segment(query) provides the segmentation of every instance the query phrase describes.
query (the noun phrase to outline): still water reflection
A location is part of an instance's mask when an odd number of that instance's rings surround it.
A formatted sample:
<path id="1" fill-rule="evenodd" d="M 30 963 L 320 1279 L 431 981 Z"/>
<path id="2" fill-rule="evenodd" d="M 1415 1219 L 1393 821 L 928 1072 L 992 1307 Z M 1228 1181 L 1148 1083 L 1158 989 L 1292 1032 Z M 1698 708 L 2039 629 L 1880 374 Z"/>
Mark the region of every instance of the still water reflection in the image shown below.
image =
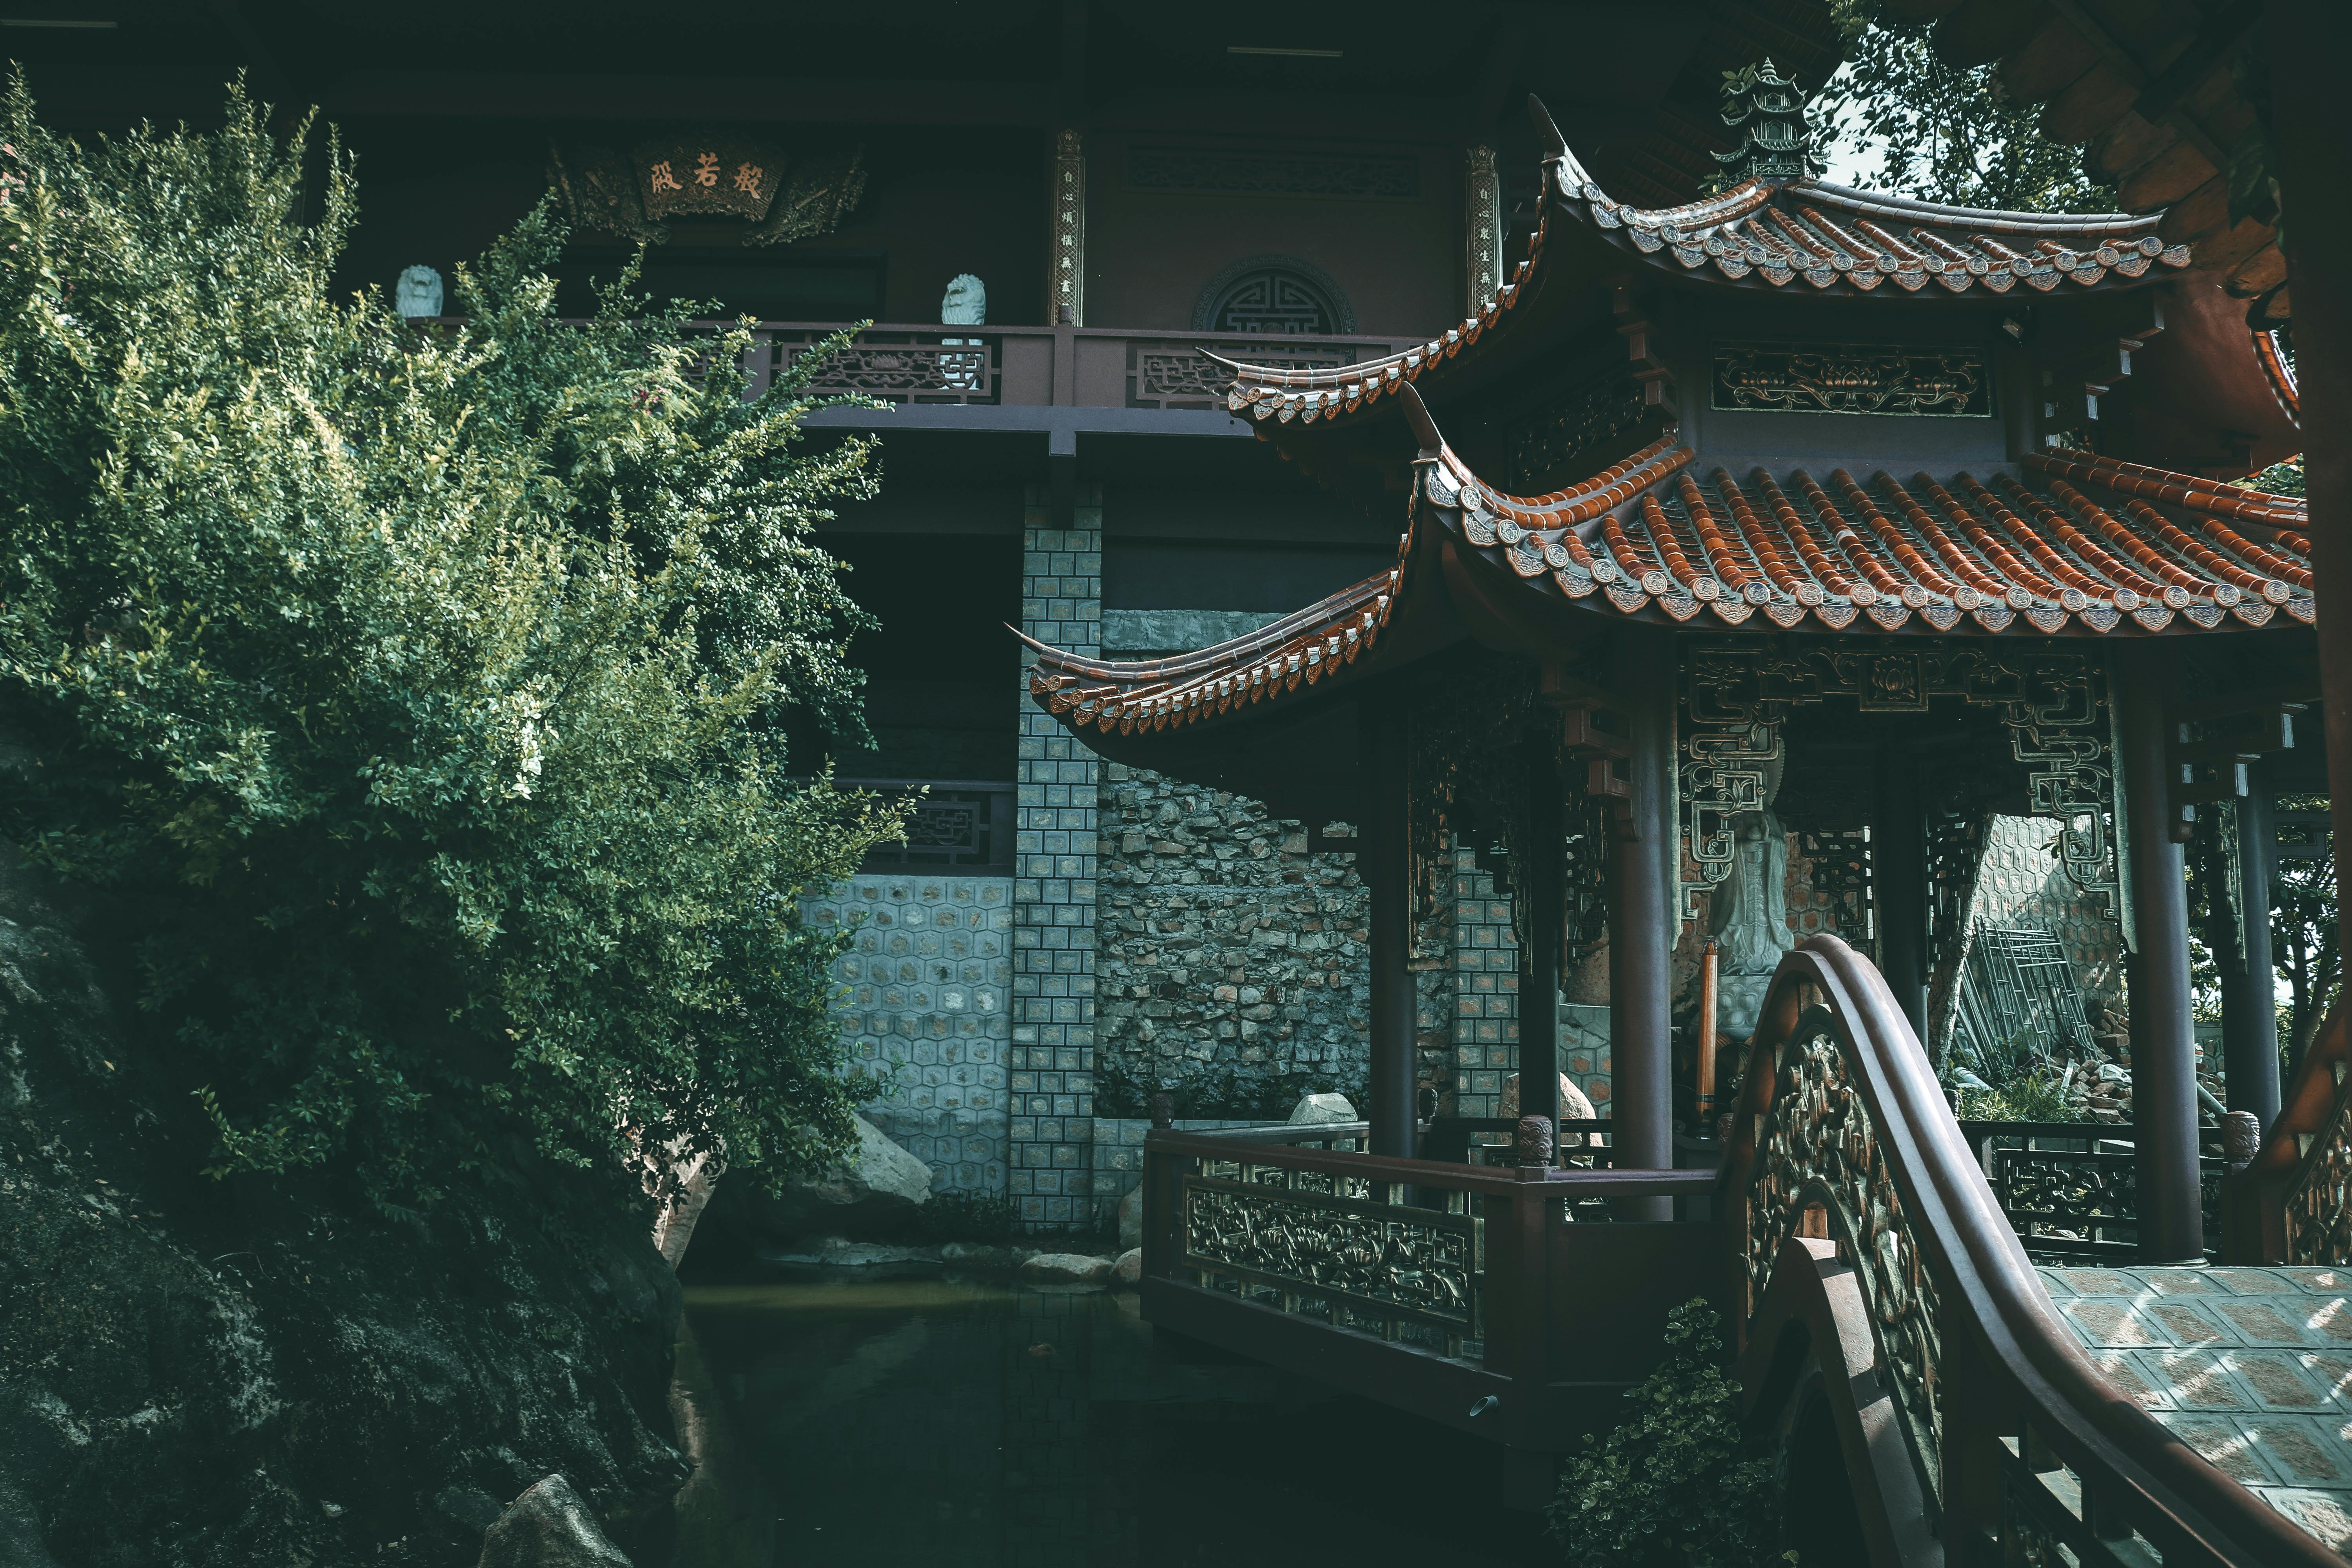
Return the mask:
<path id="1" fill-rule="evenodd" d="M 866 1276 L 689 1288 L 677 1401 L 679 1427 L 701 1465 L 681 1499 L 680 1568 L 920 1564 L 927 1568 L 1167 1568 L 1294 1561 L 1343 1561 L 1355 1568 L 1551 1563 L 1533 1520 L 1491 1505 L 1496 1453 L 1446 1431 L 1258 1366 L 1210 1363 L 1155 1341 L 1131 1294 L 1066 1294 L 950 1278 L 877 1279 Z"/>

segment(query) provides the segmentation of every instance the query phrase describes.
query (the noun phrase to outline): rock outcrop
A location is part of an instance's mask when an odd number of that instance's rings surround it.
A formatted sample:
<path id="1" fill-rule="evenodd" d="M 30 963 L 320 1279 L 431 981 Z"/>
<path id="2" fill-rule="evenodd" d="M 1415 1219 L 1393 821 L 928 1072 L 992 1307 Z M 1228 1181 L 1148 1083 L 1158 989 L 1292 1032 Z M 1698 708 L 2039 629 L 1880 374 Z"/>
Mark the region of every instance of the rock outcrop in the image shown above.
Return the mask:
<path id="1" fill-rule="evenodd" d="M 635 1568 L 631 1562 L 607 1539 L 589 1507 L 562 1474 L 550 1475 L 523 1492 L 487 1531 L 477 1568 Z"/>
<path id="2" fill-rule="evenodd" d="M 1287 1120 L 1289 1125 L 1318 1125 L 1359 1120 L 1355 1107 L 1345 1095 L 1334 1092 L 1303 1094 L 1294 1106 Z"/>
<path id="3" fill-rule="evenodd" d="M 845 1160 L 790 1181 L 780 1193 L 769 1193 L 752 1182 L 736 1181 L 720 1184 L 698 1227 L 709 1236 L 715 1252 L 730 1256 L 767 1256 L 803 1237 L 872 1235 L 884 1230 L 929 1199 L 931 1170 L 863 1118 L 856 1118 L 859 1146 Z"/>
<path id="4" fill-rule="evenodd" d="M 487 1149 L 485 1169 L 426 1208 L 387 1218 L 328 1171 L 278 1180 L 201 1176 L 211 1137 L 191 1097 L 184 1054 L 146 1041 L 124 997 L 135 984 L 134 955 L 99 942 L 138 925 L 132 915 L 41 885 L 0 854 L 0 1557 L 11 1563 L 261 1568 L 364 1562 L 394 1568 L 474 1568 L 498 1503 L 555 1470 L 569 1476 L 601 1527 L 648 1563 L 662 1562 L 670 1500 L 686 1468 L 669 1442 L 665 1400 L 679 1310 L 678 1285 L 647 1236 L 652 1210 L 624 1175 L 549 1166 L 518 1136 Z"/>

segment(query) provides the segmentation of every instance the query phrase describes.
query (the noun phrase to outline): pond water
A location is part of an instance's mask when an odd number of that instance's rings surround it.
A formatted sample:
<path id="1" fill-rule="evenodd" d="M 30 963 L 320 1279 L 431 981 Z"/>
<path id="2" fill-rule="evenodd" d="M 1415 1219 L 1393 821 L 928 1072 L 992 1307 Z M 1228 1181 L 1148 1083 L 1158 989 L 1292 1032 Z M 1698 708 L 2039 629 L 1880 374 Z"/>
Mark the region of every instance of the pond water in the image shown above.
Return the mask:
<path id="1" fill-rule="evenodd" d="M 680 1499 L 679 1568 L 1145 1568 L 1314 1560 L 1369 1568 L 1558 1563 L 1533 1518 L 1490 1504 L 1499 1452 L 1418 1420 L 1260 1366 L 1224 1363 L 1153 1335 L 1132 1294 L 1065 1293 L 949 1277 L 879 1279 L 864 1269 L 855 1279 L 808 1277 L 688 1288 L 676 1403 L 680 1433 L 700 1465 Z"/>

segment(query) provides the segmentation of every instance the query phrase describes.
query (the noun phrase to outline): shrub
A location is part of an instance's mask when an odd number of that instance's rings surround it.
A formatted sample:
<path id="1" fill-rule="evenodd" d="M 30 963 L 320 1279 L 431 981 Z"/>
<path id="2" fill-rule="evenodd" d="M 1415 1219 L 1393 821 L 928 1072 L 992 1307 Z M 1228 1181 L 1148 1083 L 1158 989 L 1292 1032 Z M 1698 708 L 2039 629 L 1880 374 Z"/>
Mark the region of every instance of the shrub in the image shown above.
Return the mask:
<path id="1" fill-rule="evenodd" d="M 46 868 L 112 899 L 137 963 L 139 1005 L 212 1120 L 214 1173 L 342 1167 L 387 1208 L 419 1203 L 514 1125 L 571 1162 L 721 1147 L 733 1168 L 776 1173 L 847 1142 L 853 1087 L 842 1080 L 824 969 L 840 939 L 802 929 L 793 889 L 846 874 L 897 819 L 868 798 L 786 780 L 782 726 L 793 712 L 855 729 L 858 683 L 842 651 L 861 617 L 807 532 L 828 499 L 871 489 L 870 444 L 796 452 L 803 381 L 742 401 L 739 334 L 695 338 L 684 305 L 655 310 L 614 287 L 585 325 L 555 318 L 553 268 L 564 235 L 544 206 L 455 279 L 462 329 L 412 329 L 374 295 L 331 300 L 330 270 L 357 209 L 351 163 L 331 144 L 305 215 L 304 130 L 281 146 L 240 91 L 217 132 L 138 132 L 86 148 L 39 127 L 20 79 L 9 94 L 0 305 L 0 711 L 19 759 L 0 778 L 0 827 Z"/>
<path id="2" fill-rule="evenodd" d="M 1672 1310 L 1667 1321 L 1665 1360 L 1641 1385 L 1627 1392 L 1628 1415 L 1604 1439 L 1588 1433 L 1583 1450 L 1569 1461 L 1547 1516 L 1549 1531 L 1569 1562 L 1586 1568 L 1679 1568 L 1705 1563 L 1724 1568 L 1768 1562 L 1777 1532 L 1779 1508 L 1776 1467 L 1767 1457 L 1744 1458 L 1738 1384 L 1722 1371 L 1719 1317 L 1702 1297 Z"/>

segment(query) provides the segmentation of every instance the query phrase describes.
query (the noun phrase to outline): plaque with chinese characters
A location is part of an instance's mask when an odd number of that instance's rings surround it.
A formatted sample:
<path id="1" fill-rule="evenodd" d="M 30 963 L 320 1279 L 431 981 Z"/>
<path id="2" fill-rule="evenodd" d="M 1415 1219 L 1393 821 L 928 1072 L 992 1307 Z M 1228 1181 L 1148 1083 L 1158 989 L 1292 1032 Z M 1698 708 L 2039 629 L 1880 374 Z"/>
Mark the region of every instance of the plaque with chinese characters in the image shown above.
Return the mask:
<path id="1" fill-rule="evenodd" d="M 1719 410 L 1867 414 L 1959 417 L 1990 416 L 1993 412 L 1991 382 L 1983 351 L 1965 347 L 1718 342 L 1714 353 L 1710 406 Z"/>
<path id="2" fill-rule="evenodd" d="M 666 139 L 640 143 L 632 154 L 645 214 L 652 220 L 699 216 L 759 220 L 766 216 L 781 183 L 782 159 L 757 144 L 737 137 Z"/>

